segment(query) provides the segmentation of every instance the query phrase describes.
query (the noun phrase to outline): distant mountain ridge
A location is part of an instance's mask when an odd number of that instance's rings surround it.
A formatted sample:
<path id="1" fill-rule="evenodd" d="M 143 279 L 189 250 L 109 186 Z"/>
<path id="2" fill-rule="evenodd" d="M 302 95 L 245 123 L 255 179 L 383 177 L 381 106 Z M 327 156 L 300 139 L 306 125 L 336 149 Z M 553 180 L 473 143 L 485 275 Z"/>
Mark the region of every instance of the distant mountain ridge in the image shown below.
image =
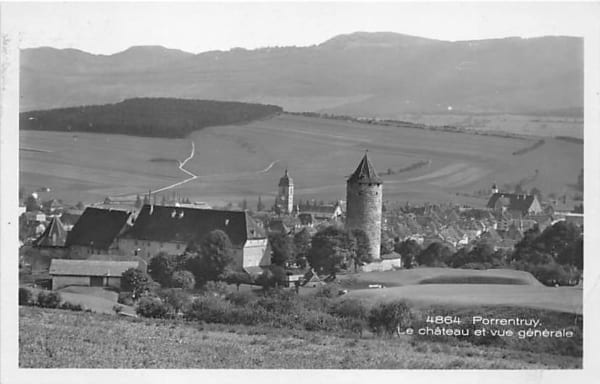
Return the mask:
<path id="1" fill-rule="evenodd" d="M 95 55 L 73 49 L 34 48 L 21 51 L 21 111 L 118 102 L 132 97 L 168 97 L 253 102 L 279 105 L 290 111 L 313 111 L 365 116 L 393 117 L 397 113 L 447 113 L 450 108 L 455 113 L 565 113 L 583 113 L 583 39 L 575 37 L 512 38 L 451 42 L 387 32 L 357 33 L 337 36 L 318 45 L 303 47 L 278 47 L 249 50 L 237 48 L 226 51 L 213 51 L 196 54 L 157 46 L 134 47 L 112 55 Z"/>

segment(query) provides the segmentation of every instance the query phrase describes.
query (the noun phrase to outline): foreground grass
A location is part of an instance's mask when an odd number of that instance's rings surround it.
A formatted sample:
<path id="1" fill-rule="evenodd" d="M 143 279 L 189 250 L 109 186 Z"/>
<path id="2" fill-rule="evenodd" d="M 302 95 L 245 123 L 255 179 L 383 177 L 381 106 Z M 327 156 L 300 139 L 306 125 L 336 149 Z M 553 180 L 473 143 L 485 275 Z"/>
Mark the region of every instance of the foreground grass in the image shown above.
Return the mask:
<path id="1" fill-rule="evenodd" d="M 19 330 L 19 365 L 23 368 L 212 368 L 365 369 L 373 368 L 384 369 L 410 368 L 415 369 L 528 369 L 581 368 L 581 358 L 471 345 L 467 343 L 447 344 L 420 339 L 368 337 L 361 339 L 328 333 L 281 329 L 259 326 L 233 326 L 145 319 L 126 319 L 104 314 L 84 313 L 21 306 Z"/>

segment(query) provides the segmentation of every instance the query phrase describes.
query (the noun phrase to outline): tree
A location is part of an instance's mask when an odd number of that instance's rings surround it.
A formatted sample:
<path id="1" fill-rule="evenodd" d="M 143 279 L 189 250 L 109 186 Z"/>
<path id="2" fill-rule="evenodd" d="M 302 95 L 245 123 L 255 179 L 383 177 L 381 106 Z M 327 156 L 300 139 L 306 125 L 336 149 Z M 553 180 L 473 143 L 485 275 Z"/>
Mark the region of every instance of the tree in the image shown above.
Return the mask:
<path id="1" fill-rule="evenodd" d="M 227 271 L 224 277 L 225 282 L 229 284 L 235 284 L 237 288 L 238 292 L 241 284 L 252 284 L 253 281 L 251 276 L 248 273 L 244 272 L 231 271 Z"/>
<path id="2" fill-rule="evenodd" d="M 83 202 L 79 201 L 76 205 L 75 207 L 79 210 L 83 210 L 85 208 L 85 204 L 84 206 Z"/>
<path id="3" fill-rule="evenodd" d="M 134 298 L 137 298 L 146 291 L 151 281 L 148 275 L 143 271 L 139 269 L 135 268 L 130 268 L 123 273 L 121 279 L 121 289 L 125 291 L 129 291 L 133 293 Z"/>
<path id="4" fill-rule="evenodd" d="M 203 284 L 208 281 L 213 281 L 221 279 L 223 274 L 228 266 L 233 262 L 233 248 L 230 240 L 227 234 L 221 230 L 213 230 L 201 239 L 200 243 L 192 242 L 188 249 L 193 251 L 197 251 L 197 256 L 193 259 L 191 271 L 195 274 L 197 284 Z"/>
<path id="5" fill-rule="evenodd" d="M 32 195 L 28 196 L 25 202 L 26 211 L 29 212 L 33 211 L 37 211 L 41 209 L 41 205 L 39 200 L 36 194 L 30 194 Z"/>
<path id="6" fill-rule="evenodd" d="M 260 195 L 259 194 L 257 205 L 257 212 L 260 212 L 264 210 L 264 204 L 262 203 L 262 199 Z"/>
<path id="7" fill-rule="evenodd" d="M 293 241 L 291 237 L 287 235 L 283 234 L 274 234 L 269 236 L 269 243 L 271 247 L 272 252 L 271 261 L 272 264 L 284 267 L 288 264 L 289 261 L 293 259 L 294 253 Z"/>
<path id="8" fill-rule="evenodd" d="M 346 238 L 345 240 L 348 245 L 349 257 L 352 262 L 356 272 L 358 269 L 358 267 L 363 265 L 372 261 L 372 257 L 369 253 L 370 249 L 370 242 L 368 237 L 364 231 L 360 229 L 354 229 L 346 233 Z"/>
<path id="9" fill-rule="evenodd" d="M 434 267 L 445 266 L 445 262 L 449 260 L 452 254 L 449 248 L 438 242 L 434 242 L 421 252 L 417 255 L 416 260 L 419 265 Z"/>
<path id="10" fill-rule="evenodd" d="M 348 236 L 348 232 L 335 226 L 329 226 L 319 231 L 313 236 L 310 250 L 308 256 L 308 260 L 311 266 L 316 269 L 325 273 L 330 273 L 334 275 L 341 270 L 348 267 L 348 262 L 351 258 L 352 254 L 352 245 Z"/>
<path id="11" fill-rule="evenodd" d="M 381 255 L 391 254 L 394 250 L 394 242 L 393 238 L 391 238 L 387 232 L 383 231 L 382 230 L 381 237 L 381 247 L 380 251 Z"/>
<path id="12" fill-rule="evenodd" d="M 170 286 L 174 288 L 180 288 L 184 290 L 188 290 L 194 288 L 196 282 L 194 276 L 190 271 L 184 270 L 180 270 L 172 273 L 170 280 Z"/>
<path id="13" fill-rule="evenodd" d="M 307 229 L 303 229 L 295 234 L 293 242 L 294 242 L 295 256 L 295 264 L 301 268 L 305 268 L 308 263 L 308 254 L 310 250 L 311 244 L 311 236 Z"/>
<path id="14" fill-rule="evenodd" d="M 174 272 L 178 266 L 177 260 L 177 256 L 169 255 L 165 252 L 161 252 L 156 255 L 150 259 L 148 266 L 148 271 L 151 277 L 163 287 L 169 287 L 171 283 L 171 278 Z"/>
<path id="15" fill-rule="evenodd" d="M 401 255 L 402 263 L 403 267 L 408 269 L 413 268 L 416 264 L 416 257 L 422 252 L 422 248 L 416 241 L 411 239 L 408 239 L 402 242 L 396 243 L 395 248 L 394 246 L 395 251 Z"/>

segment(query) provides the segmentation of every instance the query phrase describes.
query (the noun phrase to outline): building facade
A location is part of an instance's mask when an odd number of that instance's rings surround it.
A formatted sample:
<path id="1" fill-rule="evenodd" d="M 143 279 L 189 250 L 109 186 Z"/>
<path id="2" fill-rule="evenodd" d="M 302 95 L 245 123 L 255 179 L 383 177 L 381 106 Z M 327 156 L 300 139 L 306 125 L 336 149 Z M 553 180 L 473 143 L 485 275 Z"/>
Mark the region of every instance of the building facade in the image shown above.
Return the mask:
<path id="1" fill-rule="evenodd" d="M 347 181 L 347 192 L 346 227 L 349 229 L 359 229 L 364 231 L 369 239 L 370 256 L 375 260 L 380 260 L 381 229 L 382 217 L 382 195 L 383 181 L 377 174 L 366 153 L 354 172 Z"/>
<path id="2" fill-rule="evenodd" d="M 173 255 L 183 254 L 190 242 L 199 242 L 205 235 L 214 230 L 221 230 L 227 234 L 232 244 L 234 257 L 233 267 L 238 270 L 248 272 L 248 268 L 262 268 L 270 265 L 270 250 L 268 246 L 268 240 L 263 229 L 244 211 L 234 211 L 192 208 L 186 207 L 144 205 L 141 210 L 132 227 L 116 239 L 114 246 L 119 254 L 139 257 L 146 261 L 162 252 Z"/>

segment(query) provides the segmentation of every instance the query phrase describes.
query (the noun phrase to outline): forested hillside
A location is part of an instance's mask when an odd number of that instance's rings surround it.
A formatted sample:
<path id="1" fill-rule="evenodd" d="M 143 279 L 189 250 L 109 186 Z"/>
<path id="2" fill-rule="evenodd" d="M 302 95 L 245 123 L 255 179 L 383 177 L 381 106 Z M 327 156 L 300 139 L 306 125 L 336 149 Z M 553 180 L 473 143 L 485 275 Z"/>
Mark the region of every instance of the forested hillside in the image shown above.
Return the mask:
<path id="1" fill-rule="evenodd" d="M 86 106 L 26 112 L 20 114 L 20 129 L 29 130 L 64 131 L 123 134 L 140 136 L 181 138 L 193 131 L 212 126 L 244 123 L 274 115 L 283 111 L 279 106 L 246 103 L 166 98 L 135 98 L 123 101 L 119 103 L 96 106 Z"/>

